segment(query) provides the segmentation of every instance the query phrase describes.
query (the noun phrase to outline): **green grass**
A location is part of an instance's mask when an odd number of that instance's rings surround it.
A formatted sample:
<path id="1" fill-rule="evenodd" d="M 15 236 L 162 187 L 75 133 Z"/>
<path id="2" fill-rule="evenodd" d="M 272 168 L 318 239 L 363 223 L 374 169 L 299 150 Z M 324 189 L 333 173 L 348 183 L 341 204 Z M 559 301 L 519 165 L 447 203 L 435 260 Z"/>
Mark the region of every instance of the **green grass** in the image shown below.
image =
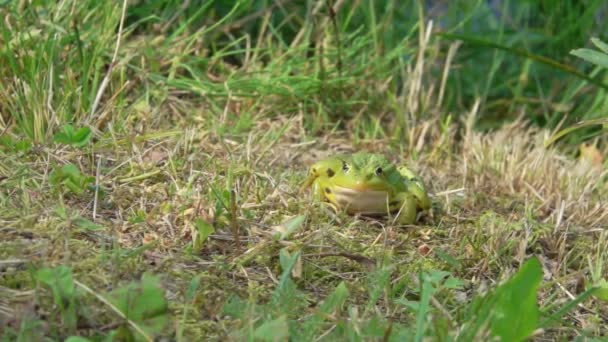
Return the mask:
<path id="1" fill-rule="evenodd" d="M 606 162 L 593 170 L 576 159 L 580 142 L 593 142 L 606 157 L 604 71 L 571 53 L 602 34 L 595 20 L 606 7 L 593 0 L 584 9 L 569 1 L 553 7 L 548 0 L 517 5 L 506 0 L 498 13 L 483 1 L 456 1 L 429 10 L 419 1 L 233 2 L 211 1 L 131 1 L 122 13 L 123 3 L 86 1 L 0 2 L 0 246 L 0 334 L 3 340 L 181 340 L 444 340 L 535 339 L 592 341 L 608 335 L 607 268 L 608 220 Z M 432 194 L 433 210 L 415 226 L 404 227 L 334 212 L 298 190 L 311 162 L 333 153 L 360 150 L 382 153 L 420 173 Z M 460 37 L 459 46 L 447 37 Z"/>

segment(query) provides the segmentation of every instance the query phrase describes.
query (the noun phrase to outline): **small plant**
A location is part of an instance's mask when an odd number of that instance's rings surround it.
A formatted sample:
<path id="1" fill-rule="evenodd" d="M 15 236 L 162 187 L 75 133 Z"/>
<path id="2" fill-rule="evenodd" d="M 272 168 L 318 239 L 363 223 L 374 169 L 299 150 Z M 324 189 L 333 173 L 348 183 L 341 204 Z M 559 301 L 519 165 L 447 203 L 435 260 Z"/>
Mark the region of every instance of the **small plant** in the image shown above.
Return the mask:
<path id="1" fill-rule="evenodd" d="M 571 54 L 583 59 L 599 67 L 603 68 L 608 69 L 608 45 L 604 42 L 597 38 L 592 38 L 591 41 L 600 51 L 589 49 L 584 48 L 578 49 L 571 51 Z"/>
<path id="2" fill-rule="evenodd" d="M 540 313 L 537 301 L 537 290 L 542 279 L 542 271 L 540 263 L 537 259 L 533 258 L 524 263 L 518 272 L 507 281 L 486 295 L 474 299 L 469 307 L 469 318 L 462 333 L 458 335 L 460 340 L 465 341 L 489 335 L 499 337 L 503 341 L 521 341 L 530 337 L 539 326 Z"/>
<path id="3" fill-rule="evenodd" d="M 57 189 L 65 190 L 79 195 L 86 191 L 95 179 L 94 177 L 83 175 L 77 167 L 73 164 L 67 164 L 60 168 L 57 168 L 52 171 L 49 178 L 49 183 Z"/>
<path id="4" fill-rule="evenodd" d="M 196 232 L 193 237 L 193 250 L 196 252 L 200 251 L 208 237 L 215 231 L 213 225 L 200 218 L 197 218 L 194 223 L 196 230 Z"/>
<path id="5" fill-rule="evenodd" d="M 162 289 L 159 284 L 159 278 L 145 273 L 139 283 L 132 283 L 124 287 L 119 288 L 109 294 L 109 300 L 124 317 L 126 322 L 117 329 L 115 337 L 120 340 L 134 341 L 145 340 L 151 340 L 149 337 L 162 331 L 168 321 L 168 305 Z"/>
<path id="6" fill-rule="evenodd" d="M 6 135 L 2 135 L 0 138 L 0 150 L 4 149 L 11 152 L 25 152 L 29 151 L 32 147 L 32 143 L 25 139 L 17 141 L 13 140 L 10 136 Z"/>
<path id="7" fill-rule="evenodd" d="M 62 323 L 61 325 L 71 332 L 75 331 L 77 322 L 77 315 L 76 304 L 77 294 L 74 282 L 72 276 L 72 272 L 69 267 L 61 265 L 55 268 L 43 268 L 36 271 L 34 275 L 35 280 L 47 287 L 52 291 L 54 302 L 60 315 Z"/>
<path id="8" fill-rule="evenodd" d="M 71 226 L 82 232 L 100 231 L 105 228 L 101 225 L 97 224 L 82 216 L 77 212 L 68 212 L 64 206 L 59 206 L 55 208 L 55 212 L 57 216 L 66 222 Z"/>
<path id="9" fill-rule="evenodd" d="M 70 145 L 77 147 L 82 147 L 86 145 L 90 142 L 92 136 L 92 132 L 90 128 L 85 126 L 78 129 L 75 129 L 71 124 L 67 124 L 62 127 L 61 131 L 55 134 L 54 139 L 55 142 Z"/>

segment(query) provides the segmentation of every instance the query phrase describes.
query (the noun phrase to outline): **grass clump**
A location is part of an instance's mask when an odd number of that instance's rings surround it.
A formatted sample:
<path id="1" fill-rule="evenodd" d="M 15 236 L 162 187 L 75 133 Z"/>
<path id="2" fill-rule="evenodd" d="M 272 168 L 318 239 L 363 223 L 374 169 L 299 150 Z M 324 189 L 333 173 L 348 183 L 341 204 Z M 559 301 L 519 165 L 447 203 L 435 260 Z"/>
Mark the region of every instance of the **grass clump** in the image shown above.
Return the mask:
<path id="1" fill-rule="evenodd" d="M 554 40 L 531 33 L 541 26 L 552 32 L 565 8 L 590 18 L 592 12 L 575 6 L 552 9 L 531 4 L 513 9 L 507 4 L 494 16 L 485 2 L 466 3 L 470 12 L 459 22 L 451 22 L 460 3 L 448 5 L 442 16 L 417 1 L 234 2 L 123 1 L 120 6 L 89 1 L 2 3 L 0 13 L 6 24 L 0 30 L 0 320 L 5 340 L 231 340 L 451 340 L 592 339 L 607 335 L 605 247 L 608 216 L 605 161 L 584 166 L 573 152 L 592 133 L 597 154 L 606 156 L 605 136 L 585 129 L 604 125 L 593 116 L 604 104 L 598 71 L 562 73 L 534 65 L 536 54 L 560 60 L 560 66 L 575 62 L 560 58 L 571 44 L 584 45 L 595 28 L 592 21 L 568 21 L 569 29 Z M 430 190 L 434 209 L 414 227 L 399 227 L 385 220 L 337 214 L 297 190 L 311 162 L 328 155 L 359 150 L 382 153 L 418 172 Z M 465 45 L 480 20 L 503 52 Z M 588 120 L 554 144 L 563 134 L 554 135 L 564 105 L 571 106 L 574 117 Z M 525 62 L 509 47 L 523 42 L 531 45 Z M 437 30 L 459 33 L 465 44 L 447 40 Z M 529 80 L 548 79 L 533 86 Z"/>

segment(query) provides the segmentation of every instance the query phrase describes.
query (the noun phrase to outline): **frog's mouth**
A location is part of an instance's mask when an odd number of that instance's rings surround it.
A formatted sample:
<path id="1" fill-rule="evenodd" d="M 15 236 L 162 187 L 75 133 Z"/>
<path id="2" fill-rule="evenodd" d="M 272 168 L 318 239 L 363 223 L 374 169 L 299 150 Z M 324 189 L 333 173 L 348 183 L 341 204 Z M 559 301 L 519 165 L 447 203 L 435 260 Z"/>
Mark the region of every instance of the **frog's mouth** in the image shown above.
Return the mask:
<path id="1" fill-rule="evenodd" d="M 332 188 L 334 197 L 336 204 L 343 208 L 350 213 L 373 214 L 386 214 L 389 207 L 388 198 L 388 193 L 382 190 L 364 189 L 356 189 L 336 186 Z"/>

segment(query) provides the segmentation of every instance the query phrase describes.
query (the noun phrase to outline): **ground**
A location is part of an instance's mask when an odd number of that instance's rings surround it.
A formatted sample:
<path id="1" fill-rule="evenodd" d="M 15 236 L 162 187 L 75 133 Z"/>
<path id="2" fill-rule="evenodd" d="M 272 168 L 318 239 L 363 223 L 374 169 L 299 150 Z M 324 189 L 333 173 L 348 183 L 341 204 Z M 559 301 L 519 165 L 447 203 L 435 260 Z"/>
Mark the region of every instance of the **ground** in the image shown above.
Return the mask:
<path id="1" fill-rule="evenodd" d="M 2 164 L 12 186 L 3 186 L 4 227 L 2 231 L 3 288 L 7 291 L 2 303 L 5 322 L 16 331 L 28 320 L 42 322 L 44 328 L 35 332 L 63 331 L 50 293 L 37 290 L 31 274 L 35 268 L 68 265 L 77 283 L 94 289 L 91 295 L 80 295 L 77 331 L 100 333 L 115 328 L 117 317 L 95 297 L 148 273 L 158 275 L 169 306 L 170 327 L 189 338 L 233 336 L 250 321 L 268 318 L 237 306 L 244 319 L 225 314 L 226 304 L 238 296 L 250 304 L 267 302 L 281 281 L 280 251 L 301 253 L 291 274 L 302 302 L 278 305 L 270 310 L 282 310 L 280 305 L 292 305 L 302 311 L 285 313 L 300 318 L 314 313 L 316 308 L 343 281 L 350 294 L 344 305 L 359 312 L 361 324 L 376 316 L 407 326 L 416 316 L 398 302 L 417 298 L 419 272 L 446 271 L 462 285 L 436 293 L 430 314 L 444 319 L 447 328 L 456 329 L 465 319 L 464 307 L 476 294 L 509 278 L 528 258 L 537 257 L 542 263 L 543 283 L 539 293 L 540 307 L 562 304 L 586 290 L 589 268 L 606 260 L 603 248 L 607 243 L 608 208 L 600 200 L 606 193 L 605 183 L 599 182 L 599 172 L 577 172 L 577 161 L 542 147 L 543 133 L 526 128 L 523 121 L 486 135 L 465 129 L 463 143 L 454 143 L 454 134 L 431 128 L 420 138 L 424 143 L 391 155 L 394 162 L 405 162 L 422 175 L 433 197 L 433 210 L 415 226 L 401 227 L 382 221 L 337 214 L 298 189 L 310 162 L 326 154 L 364 149 L 385 154 L 390 141 L 361 141 L 357 147 L 340 137 L 342 133 L 314 138 L 302 134 L 301 120 L 285 118 L 258 123 L 243 142 L 194 131 L 173 132 L 112 145 L 99 141 L 95 159 L 69 148 L 40 150 L 30 154 L 16 154 Z M 604 333 L 608 306 L 597 300 L 587 300 L 563 318 L 573 326 L 542 332 L 539 336 L 567 336 L 573 331 L 586 331 L 593 335 Z M 49 169 L 69 161 L 95 176 L 100 190 L 75 194 L 54 189 L 48 185 Z M 344 311 L 319 324 L 318 336 L 337 322 L 349 316 Z M 200 234 L 212 228 L 207 240 L 200 241 Z M 291 230 L 282 240 L 274 234 Z M 264 133 L 282 131 L 280 136 Z"/>

